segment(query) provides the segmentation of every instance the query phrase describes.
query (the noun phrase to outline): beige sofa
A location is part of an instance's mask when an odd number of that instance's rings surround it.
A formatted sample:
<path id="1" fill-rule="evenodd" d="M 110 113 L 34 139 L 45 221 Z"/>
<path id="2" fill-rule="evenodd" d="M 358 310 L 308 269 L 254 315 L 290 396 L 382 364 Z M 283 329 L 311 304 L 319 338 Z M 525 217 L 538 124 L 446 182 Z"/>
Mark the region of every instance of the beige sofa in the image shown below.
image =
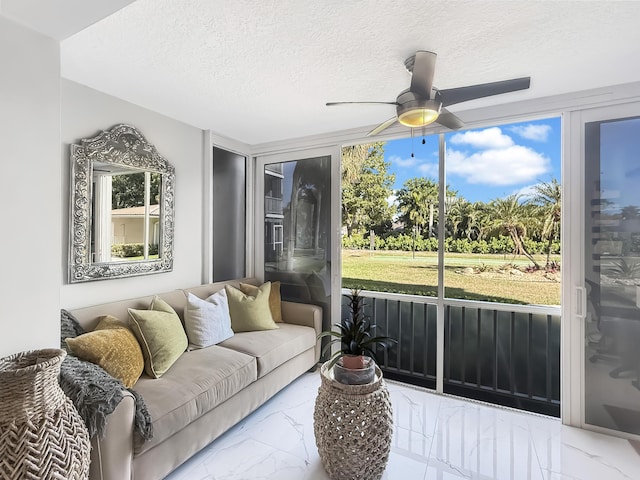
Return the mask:
<path id="1" fill-rule="evenodd" d="M 134 431 L 134 398 L 129 392 L 108 419 L 104 438 L 93 438 L 90 480 L 136 480 L 161 479 L 250 413 L 299 376 L 318 364 L 321 347 L 316 335 L 321 331 L 322 310 L 319 306 L 282 301 L 283 322 L 277 330 L 238 333 L 220 344 L 198 350 L 185 352 L 161 378 L 153 379 L 143 374 L 133 388 L 143 396 L 153 421 L 154 437 L 144 443 Z M 128 308 L 147 309 L 152 296 L 70 310 L 86 331 L 95 328 L 99 315 L 111 314 L 121 319 L 128 319 Z M 216 283 L 157 295 L 173 307 L 182 319 L 186 301 L 186 291 L 204 299 L 228 284 L 238 286 L 239 281 L 256 284 L 255 279 L 243 279 L 235 281 Z"/>

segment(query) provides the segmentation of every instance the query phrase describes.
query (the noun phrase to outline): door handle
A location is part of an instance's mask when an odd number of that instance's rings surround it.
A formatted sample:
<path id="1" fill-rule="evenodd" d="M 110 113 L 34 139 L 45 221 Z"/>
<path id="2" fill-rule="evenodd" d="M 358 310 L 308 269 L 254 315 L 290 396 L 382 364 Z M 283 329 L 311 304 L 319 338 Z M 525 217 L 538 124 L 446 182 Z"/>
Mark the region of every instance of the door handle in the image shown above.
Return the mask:
<path id="1" fill-rule="evenodd" d="M 585 319 L 587 314 L 587 295 L 586 288 L 581 286 L 577 286 L 579 287 L 575 287 L 576 299 L 576 316 L 580 319 Z"/>

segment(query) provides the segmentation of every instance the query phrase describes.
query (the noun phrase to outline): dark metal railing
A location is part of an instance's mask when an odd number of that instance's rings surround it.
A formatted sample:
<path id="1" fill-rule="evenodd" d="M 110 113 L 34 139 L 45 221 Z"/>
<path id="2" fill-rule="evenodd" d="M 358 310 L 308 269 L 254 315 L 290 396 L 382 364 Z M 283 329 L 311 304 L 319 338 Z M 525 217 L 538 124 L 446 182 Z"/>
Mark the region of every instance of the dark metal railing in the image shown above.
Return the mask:
<path id="1" fill-rule="evenodd" d="M 444 392 L 534 412 L 556 416 L 560 415 L 560 307 L 529 306 L 450 299 L 444 299 Z M 393 348 L 378 353 L 379 363 L 386 377 L 430 388 L 436 387 L 436 364 L 437 298 L 364 291 L 366 313 L 377 326 L 376 335 L 387 335 L 399 341 Z"/>

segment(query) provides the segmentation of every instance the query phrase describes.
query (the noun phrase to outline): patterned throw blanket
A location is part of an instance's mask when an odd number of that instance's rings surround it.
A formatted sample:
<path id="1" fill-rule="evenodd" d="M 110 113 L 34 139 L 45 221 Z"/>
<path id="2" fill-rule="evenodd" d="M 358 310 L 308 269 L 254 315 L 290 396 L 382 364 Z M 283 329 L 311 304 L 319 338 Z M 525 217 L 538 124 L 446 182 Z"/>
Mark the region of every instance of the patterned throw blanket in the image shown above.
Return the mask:
<path id="1" fill-rule="evenodd" d="M 60 378 L 60 385 L 64 392 L 73 402 L 84 421 L 91 437 L 97 434 L 103 437 L 107 416 L 113 412 L 124 396 L 123 390 L 128 390 L 135 398 L 135 429 L 145 441 L 153 437 L 152 421 L 142 396 L 132 389 L 126 389 L 120 380 L 114 378 L 97 365 L 79 359 L 69 353 L 61 365 Z M 61 313 L 61 348 L 67 350 L 64 339 L 77 336 L 85 333 L 72 314 L 63 309 Z"/>

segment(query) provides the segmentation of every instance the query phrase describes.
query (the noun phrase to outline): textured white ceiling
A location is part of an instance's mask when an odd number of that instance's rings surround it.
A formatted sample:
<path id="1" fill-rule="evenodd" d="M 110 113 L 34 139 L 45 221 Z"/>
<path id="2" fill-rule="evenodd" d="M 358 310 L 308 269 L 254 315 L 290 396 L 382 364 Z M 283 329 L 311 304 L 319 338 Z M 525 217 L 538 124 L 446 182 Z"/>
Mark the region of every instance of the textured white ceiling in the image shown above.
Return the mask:
<path id="1" fill-rule="evenodd" d="M 62 42 L 62 72 L 65 77 L 199 127 L 251 145 L 377 124 L 395 115 L 394 106 L 325 107 L 327 101 L 395 100 L 396 95 L 408 86 L 410 79 L 402 61 L 420 48 L 438 53 L 434 85 L 441 89 L 531 75 L 530 90 L 452 106 L 454 113 L 486 105 L 537 98 L 640 80 L 639 54 L 640 50 L 640 2 L 428 1 L 319 0 L 314 2 L 295 0 L 139 0 Z"/>
<path id="2" fill-rule="evenodd" d="M 57 40 L 61 40 L 74 34 L 129 4 L 135 0 L 0 0 L 0 12 L 15 21 L 31 28 Z"/>

